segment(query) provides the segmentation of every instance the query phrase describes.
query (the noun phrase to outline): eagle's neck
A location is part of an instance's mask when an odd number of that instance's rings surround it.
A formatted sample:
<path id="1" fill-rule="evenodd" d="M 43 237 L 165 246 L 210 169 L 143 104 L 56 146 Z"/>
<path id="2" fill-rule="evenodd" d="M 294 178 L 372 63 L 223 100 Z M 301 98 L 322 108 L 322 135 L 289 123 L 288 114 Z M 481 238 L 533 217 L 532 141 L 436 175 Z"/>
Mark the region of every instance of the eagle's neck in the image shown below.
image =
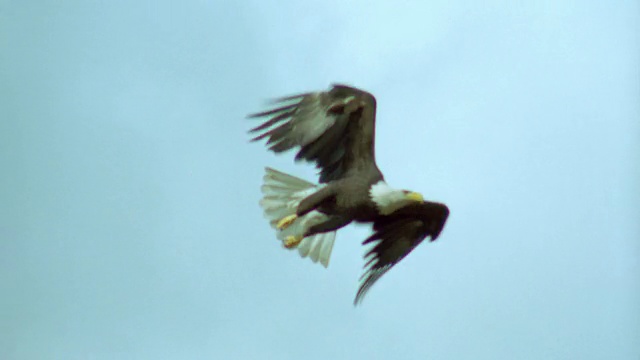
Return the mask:
<path id="1" fill-rule="evenodd" d="M 406 198 L 404 190 L 394 189 L 381 179 L 380 181 L 372 185 L 369 192 L 371 199 L 375 203 L 378 210 L 382 215 L 387 215 L 408 204 L 410 201 Z"/>

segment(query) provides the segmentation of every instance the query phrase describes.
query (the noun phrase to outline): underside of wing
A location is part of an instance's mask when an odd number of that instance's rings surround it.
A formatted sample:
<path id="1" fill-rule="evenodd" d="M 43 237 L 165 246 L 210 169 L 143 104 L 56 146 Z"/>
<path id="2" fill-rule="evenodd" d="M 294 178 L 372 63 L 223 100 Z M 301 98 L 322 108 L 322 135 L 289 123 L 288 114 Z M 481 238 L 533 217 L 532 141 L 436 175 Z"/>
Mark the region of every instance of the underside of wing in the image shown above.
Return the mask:
<path id="1" fill-rule="evenodd" d="M 449 210 L 444 204 L 428 202 L 413 204 L 400 209 L 390 215 L 384 216 L 375 221 L 373 227 L 374 233 L 362 243 L 371 246 L 365 256 L 365 271 L 361 278 L 361 283 L 354 302 L 356 305 L 362 302 L 366 294 L 376 281 L 417 247 L 425 238 L 430 237 L 432 241 L 436 240 L 444 226 L 449 214 Z"/>
<path id="2" fill-rule="evenodd" d="M 255 136 L 252 141 L 266 139 L 269 150 L 279 153 L 299 147 L 296 159 L 315 163 L 320 170 L 320 182 L 324 183 L 341 178 L 353 165 L 355 160 L 373 167 L 377 170 L 374 156 L 375 98 L 369 93 L 356 88 L 343 85 L 335 85 L 328 91 L 307 93 L 276 99 L 274 108 L 266 111 L 250 115 L 251 118 L 266 118 L 261 124 L 250 130 Z"/>

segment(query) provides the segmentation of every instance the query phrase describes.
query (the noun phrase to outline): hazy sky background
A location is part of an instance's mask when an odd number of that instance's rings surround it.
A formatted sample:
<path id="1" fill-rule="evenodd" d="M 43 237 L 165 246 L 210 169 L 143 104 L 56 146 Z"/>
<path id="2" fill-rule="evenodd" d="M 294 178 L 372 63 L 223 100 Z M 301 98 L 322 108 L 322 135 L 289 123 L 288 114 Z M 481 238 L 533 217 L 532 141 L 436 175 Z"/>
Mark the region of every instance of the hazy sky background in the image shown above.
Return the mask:
<path id="1" fill-rule="evenodd" d="M 238 1 L 63 1 L 49 2 L 0 0 L 0 359 L 639 359 L 640 355 L 640 4 L 636 1 L 532 1 L 525 5 L 504 1 L 290 1 L 286 2 Z M 377 157 L 390 184 L 422 192 L 428 199 L 447 203 L 452 213 L 438 242 L 422 245 L 376 284 L 360 308 L 352 305 L 363 263 L 361 242 L 370 231 L 366 226 L 340 230 L 328 270 L 281 248 L 258 207 L 264 165 L 316 181 L 313 167 L 292 163 L 292 154 L 276 157 L 259 144 L 247 144 L 245 114 L 261 109 L 268 98 L 327 87 L 333 82 L 345 82 L 371 91 L 378 98 Z"/>

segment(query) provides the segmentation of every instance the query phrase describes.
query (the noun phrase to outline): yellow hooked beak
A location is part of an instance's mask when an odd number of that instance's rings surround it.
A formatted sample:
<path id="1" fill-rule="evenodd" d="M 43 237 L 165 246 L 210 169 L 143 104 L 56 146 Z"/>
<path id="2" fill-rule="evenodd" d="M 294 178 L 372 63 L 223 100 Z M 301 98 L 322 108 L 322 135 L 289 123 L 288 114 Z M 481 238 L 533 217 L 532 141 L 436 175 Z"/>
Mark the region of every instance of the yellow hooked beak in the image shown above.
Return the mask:
<path id="1" fill-rule="evenodd" d="M 422 194 L 421 194 L 417 192 L 410 192 L 406 194 L 406 198 L 413 201 L 419 202 L 423 202 L 424 200 Z"/>

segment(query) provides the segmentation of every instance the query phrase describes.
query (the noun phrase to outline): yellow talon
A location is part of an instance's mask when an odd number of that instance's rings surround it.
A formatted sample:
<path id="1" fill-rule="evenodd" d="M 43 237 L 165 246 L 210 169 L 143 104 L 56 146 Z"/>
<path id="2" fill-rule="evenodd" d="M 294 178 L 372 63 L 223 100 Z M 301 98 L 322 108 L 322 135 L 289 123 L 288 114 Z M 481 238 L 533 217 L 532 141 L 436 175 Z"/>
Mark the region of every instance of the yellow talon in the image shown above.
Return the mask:
<path id="1" fill-rule="evenodd" d="M 298 215 L 294 214 L 285 217 L 279 221 L 278 222 L 276 226 L 278 230 L 283 230 L 290 226 L 297 218 L 297 216 Z"/>
<path id="2" fill-rule="evenodd" d="M 295 247 L 301 242 L 303 238 L 302 236 L 298 236 L 290 235 L 285 238 L 283 243 L 286 248 L 290 249 Z"/>

